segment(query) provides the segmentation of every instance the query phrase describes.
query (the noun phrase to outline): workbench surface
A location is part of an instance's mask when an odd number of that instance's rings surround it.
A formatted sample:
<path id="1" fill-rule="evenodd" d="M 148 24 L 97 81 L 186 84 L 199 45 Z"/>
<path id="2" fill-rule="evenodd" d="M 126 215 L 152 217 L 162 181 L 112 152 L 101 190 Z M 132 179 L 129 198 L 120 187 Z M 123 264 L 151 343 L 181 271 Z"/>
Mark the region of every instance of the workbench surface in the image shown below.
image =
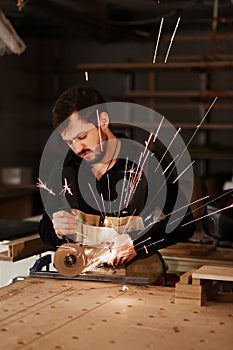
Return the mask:
<path id="1" fill-rule="evenodd" d="M 81 281 L 43 279 L 39 278 L 28 278 L 0 289 L 0 301 L 1 311 L 0 318 L 1 348 L 9 350 L 14 349 L 41 349 L 93 349 L 109 350 L 114 349 L 141 350 L 149 348 L 161 350 L 170 349 L 195 350 L 212 350 L 216 349 L 227 350 L 232 349 L 233 339 L 233 297 L 231 293 L 226 296 L 221 295 L 216 300 L 208 302 L 206 306 L 199 307 L 191 305 L 174 304 L 174 289 L 170 288 L 150 286 L 138 286 L 128 285 L 128 290 L 124 290 L 123 285 L 110 283 Z"/>

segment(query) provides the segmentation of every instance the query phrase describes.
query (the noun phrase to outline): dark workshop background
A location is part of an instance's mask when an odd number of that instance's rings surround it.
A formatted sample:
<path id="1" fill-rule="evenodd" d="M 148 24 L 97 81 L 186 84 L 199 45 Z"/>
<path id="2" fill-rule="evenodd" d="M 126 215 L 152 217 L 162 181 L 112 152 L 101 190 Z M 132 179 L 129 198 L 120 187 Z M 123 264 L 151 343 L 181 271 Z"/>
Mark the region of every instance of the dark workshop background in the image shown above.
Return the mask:
<path id="1" fill-rule="evenodd" d="M 163 115 L 176 126 L 181 126 L 183 139 L 188 141 L 216 95 L 218 100 L 206 119 L 205 124 L 199 131 L 189 148 L 192 159 L 197 161 L 194 166 L 195 176 L 195 195 L 216 194 L 221 191 L 226 181 L 231 181 L 233 166 L 233 72 L 232 68 L 233 48 L 233 0 L 188 0 L 184 1 L 164 0 L 159 1 L 145 0 L 46 0 L 29 0 L 19 12 L 16 0 L 0 0 L 0 8 L 26 45 L 26 49 L 21 55 L 7 54 L 0 56 L 0 116 L 1 126 L 0 151 L 1 169 L 20 168 L 22 179 L 18 187 L 25 190 L 33 187 L 32 206 L 19 214 L 19 208 L 14 212 L 10 210 L 0 213 L 0 217 L 9 217 L 18 218 L 41 213 L 41 205 L 39 196 L 34 187 L 37 180 L 40 159 L 44 146 L 52 131 L 50 119 L 52 106 L 60 93 L 71 86 L 78 84 L 88 84 L 98 89 L 110 101 L 128 101 L 151 107 Z M 155 65 L 162 66 L 158 69 L 137 69 L 134 65 L 141 62 L 148 64 L 152 62 L 162 16 L 164 21 Z M 175 26 L 179 17 L 181 18 L 166 65 L 162 65 Z M 101 70 L 88 69 L 89 81 L 85 82 L 85 66 L 79 67 L 88 63 L 102 63 Z M 121 70 L 114 70 L 114 64 L 129 63 L 129 67 Z M 106 70 L 105 63 L 112 63 L 112 69 Z M 168 65 L 176 62 L 180 64 L 175 67 Z"/>

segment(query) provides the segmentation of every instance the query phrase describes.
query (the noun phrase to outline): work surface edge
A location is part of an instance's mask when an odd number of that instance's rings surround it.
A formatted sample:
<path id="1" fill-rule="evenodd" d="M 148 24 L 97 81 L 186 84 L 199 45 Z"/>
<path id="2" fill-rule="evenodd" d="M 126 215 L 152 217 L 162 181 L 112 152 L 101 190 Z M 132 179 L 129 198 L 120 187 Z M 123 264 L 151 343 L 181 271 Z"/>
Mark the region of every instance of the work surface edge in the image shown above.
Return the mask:
<path id="1" fill-rule="evenodd" d="M 155 346 L 161 350 L 174 346 L 189 350 L 194 349 L 204 350 L 218 348 L 222 350 L 230 350 L 232 343 L 232 334 L 233 314 L 230 310 L 233 295 L 220 295 L 217 300 L 210 301 L 207 306 L 201 307 L 186 305 L 175 305 L 174 300 L 174 289 L 170 288 L 151 286 L 124 286 L 120 284 L 100 282 L 48 280 L 27 278 L 26 280 L 15 283 L 0 289 L 0 304 L 2 311 L 0 319 L 1 345 L 7 349 L 40 349 L 44 348 L 55 349 L 76 349 L 99 348 L 108 350 L 113 348 L 142 349 Z"/>

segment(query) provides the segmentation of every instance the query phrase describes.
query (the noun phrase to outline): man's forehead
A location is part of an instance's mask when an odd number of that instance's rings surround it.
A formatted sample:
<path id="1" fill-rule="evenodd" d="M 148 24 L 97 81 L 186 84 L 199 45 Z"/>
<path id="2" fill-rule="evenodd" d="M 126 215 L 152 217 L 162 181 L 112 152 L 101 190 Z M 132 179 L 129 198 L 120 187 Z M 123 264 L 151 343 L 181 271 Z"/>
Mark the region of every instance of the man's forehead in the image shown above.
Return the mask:
<path id="1" fill-rule="evenodd" d="M 94 124 L 91 123 L 80 118 L 78 112 L 73 112 L 69 118 L 67 119 L 68 123 L 66 127 L 61 131 L 61 135 L 63 138 L 67 136 L 71 136 L 71 138 L 74 134 L 76 136 L 83 133 L 95 128 Z"/>

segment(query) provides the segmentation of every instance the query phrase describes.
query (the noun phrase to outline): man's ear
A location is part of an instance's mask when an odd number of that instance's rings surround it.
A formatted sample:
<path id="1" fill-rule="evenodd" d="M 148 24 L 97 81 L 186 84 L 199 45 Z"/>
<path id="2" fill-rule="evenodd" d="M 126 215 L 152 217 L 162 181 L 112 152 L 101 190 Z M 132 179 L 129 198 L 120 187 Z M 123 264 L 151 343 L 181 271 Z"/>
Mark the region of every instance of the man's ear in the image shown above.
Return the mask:
<path id="1" fill-rule="evenodd" d="M 101 112 L 100 116 L 99 117 L 100 121 L 100 125 L 103 130 L 107 128 L 108 128 L 109 122 L 109 118 L 108 113 L 104 112 Z"/>

